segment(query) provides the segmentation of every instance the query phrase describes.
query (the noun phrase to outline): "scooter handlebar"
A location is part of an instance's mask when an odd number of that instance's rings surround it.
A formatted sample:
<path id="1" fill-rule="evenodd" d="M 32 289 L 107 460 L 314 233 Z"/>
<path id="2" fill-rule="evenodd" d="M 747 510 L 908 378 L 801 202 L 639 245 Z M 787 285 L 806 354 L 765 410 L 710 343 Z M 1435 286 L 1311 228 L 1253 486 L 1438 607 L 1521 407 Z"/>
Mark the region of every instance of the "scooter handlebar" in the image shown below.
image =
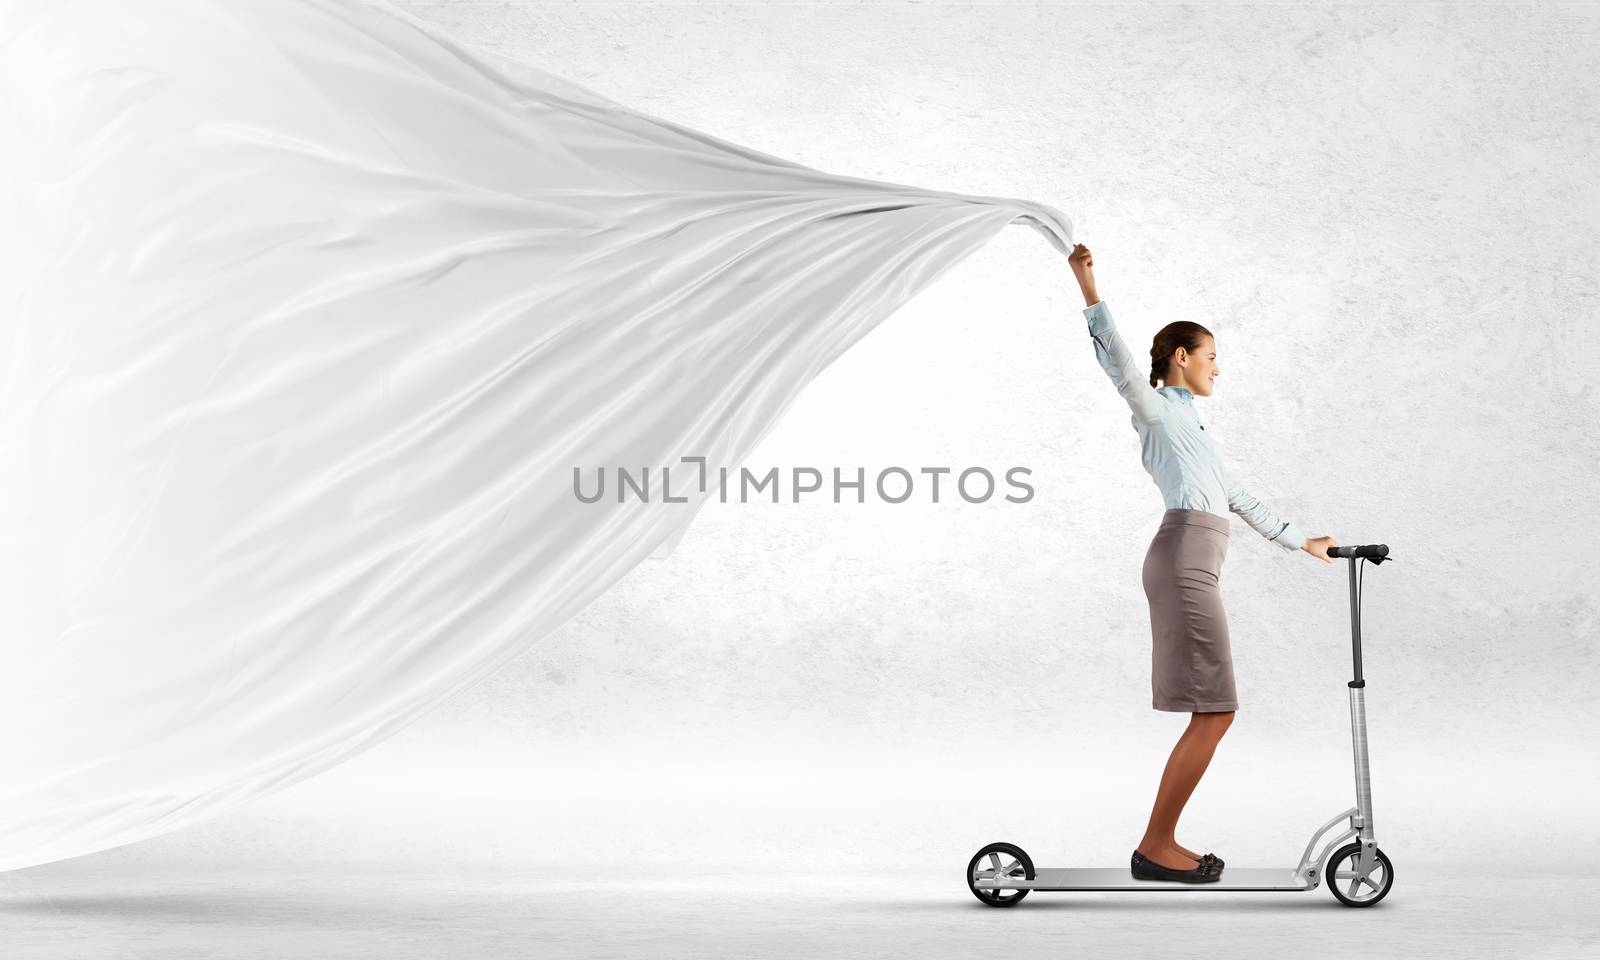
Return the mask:
<path id="1" fill-rule="evenodd" d="M 1373 544 L 1369 545 L 1361 545 L 1330 547 L 1327 551 L 1329 557 L 1352 558 L 1381 558 L 1387 556 L 1389 548 L 1384 544 Z"/>

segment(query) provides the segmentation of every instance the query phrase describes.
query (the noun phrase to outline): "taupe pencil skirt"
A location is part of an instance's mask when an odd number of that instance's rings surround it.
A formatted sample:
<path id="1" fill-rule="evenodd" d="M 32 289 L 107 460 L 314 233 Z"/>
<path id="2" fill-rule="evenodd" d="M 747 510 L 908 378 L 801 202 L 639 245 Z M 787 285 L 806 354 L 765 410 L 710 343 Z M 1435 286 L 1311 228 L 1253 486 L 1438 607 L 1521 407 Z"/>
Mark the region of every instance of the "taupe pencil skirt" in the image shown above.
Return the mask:
<path id="1" fill-rule="evenodd" d="M 1152 631 L 1152 705 L 1155 710 L 1189 712 L 1233 711 L 1238 708 L 1227 621 L 1219 589 L 1220 573 L 1229 540 L 1230 519 L 1207 511 L 1191 509 L 1168 509 L 1149 547 L 1143 567 L 1143 583 L 1149 606 Z"/>

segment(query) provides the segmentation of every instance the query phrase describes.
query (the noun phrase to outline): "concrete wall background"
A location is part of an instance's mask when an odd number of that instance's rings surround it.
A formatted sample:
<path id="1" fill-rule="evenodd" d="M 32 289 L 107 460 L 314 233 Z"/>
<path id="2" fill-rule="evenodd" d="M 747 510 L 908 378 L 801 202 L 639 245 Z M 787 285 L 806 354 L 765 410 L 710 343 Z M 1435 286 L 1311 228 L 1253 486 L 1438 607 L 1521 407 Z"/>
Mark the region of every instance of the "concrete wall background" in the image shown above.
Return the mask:
<path id="1" fill-rule="evenodd" d="M 644 111 L 832 172 L 1050 202 L 1068 213 L 1095 254 L 1101 291 L 1137 353 L 1163 323 L 1188 316 L 1216 332 L 1222 376 L 1200 412 L 1252 490 L 1312 535 L 1389 544 L 1398 561 L 1365 569 L 1364 618 L 1377 831 L 1396 863 L 1486 856 L 1582 858 L 1600 853 L 1600 834 L 1586 813 L 1597 784 L 1596 607 L 1588 518 L 1600 452 L 1600 394 L 1588 376 L 1597 322 L 1595 16 L 1580 5 L 1112 5 L 489 3 L 399 2 L 465 40 L 520 57 Z M 623 861 L 865 869 L 885 862 L 957 869 L 985 841 L 1016 840 L 1043 862 L 1121 863 L 1138 839 L 1180 716 L 1149 710 L 1149 625 L 1138 570 L 1163 509 L 1121 402 L 1095 363 L 1067 264 L 1032 231 L 1016 227 L 944 278 L 823 373 L 749 466 L 1030 468 L 1033 502 L 709 504 L 671 559 L 649 563 L 502 673 L 355 761 L 214 823 L 98 855 L 114 859 Z M 1179 839 L 1240 864 L 1291 863 L 1315 825 L 1351 803 L 1345 568 L 1277 550 L 1237 519 L 1223 577 L 1243 706 L 1186 815 Z"/>

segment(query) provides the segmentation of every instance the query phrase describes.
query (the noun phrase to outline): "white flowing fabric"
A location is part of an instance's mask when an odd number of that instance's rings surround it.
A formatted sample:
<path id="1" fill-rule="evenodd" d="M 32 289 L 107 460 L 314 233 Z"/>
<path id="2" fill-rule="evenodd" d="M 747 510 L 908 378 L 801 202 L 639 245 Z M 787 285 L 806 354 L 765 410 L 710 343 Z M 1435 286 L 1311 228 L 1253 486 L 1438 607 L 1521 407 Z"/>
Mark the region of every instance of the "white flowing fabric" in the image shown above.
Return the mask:
<path id="1" fill-rule="evenodd" d="M 164 833 L 303 780 L 373 745 L 527 650 L 649 555 L 664 555 L 705 500 L 691 456 L 735 470 L 813 376 L 922 288 L 1014 221 L 1036 228 L 1063 254 L 1071 248 L 1071 224 L 1051 206 L 831 175 L 648 116 L 520 62 L 456 42 L 414 17 L 377 0 L 0 0 L 3 255 L 0 311 L 0 870 L 54 861 Z M 652 469 L 650 500 L 579 502 L 573 469 Z M 658 484 L 664 469 L 683 504 L 665 502 Z"/>

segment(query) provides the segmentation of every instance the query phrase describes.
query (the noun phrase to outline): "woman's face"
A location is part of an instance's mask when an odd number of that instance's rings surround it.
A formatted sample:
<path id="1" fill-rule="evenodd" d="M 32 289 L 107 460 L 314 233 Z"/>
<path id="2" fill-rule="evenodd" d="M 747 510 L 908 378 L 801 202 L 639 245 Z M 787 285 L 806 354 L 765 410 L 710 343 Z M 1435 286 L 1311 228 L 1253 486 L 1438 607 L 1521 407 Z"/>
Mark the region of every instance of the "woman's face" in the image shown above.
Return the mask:
<path id="1" fill-rule="evenodd" d="M 1206 336 L 1198 350 L 1186 352 L 1186 362 L 1182 364 L 1185 377 L 1195 395 L 1209 397 L 1213 391 L 1213 381 L 1219 372 L 1216 363 L 1216 351 L 1214 338 Z"/>

